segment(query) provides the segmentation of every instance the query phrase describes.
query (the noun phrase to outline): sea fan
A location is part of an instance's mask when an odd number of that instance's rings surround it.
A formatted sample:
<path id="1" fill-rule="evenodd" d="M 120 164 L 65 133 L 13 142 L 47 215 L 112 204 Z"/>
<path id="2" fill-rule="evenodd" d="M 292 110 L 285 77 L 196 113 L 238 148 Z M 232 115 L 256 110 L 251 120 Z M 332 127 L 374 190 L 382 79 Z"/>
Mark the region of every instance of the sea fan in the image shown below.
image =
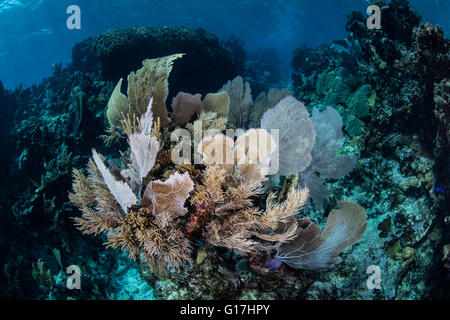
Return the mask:
<path id="1" fill-rule="evenodd" d="M 310 164 L 312 159 L 311 154 L 314 144 L 316 133 L 308 112 L 303 104 L 292 96 L 288 96 L 280 101 L 275 107 L 265 112 L 261 122 L 261 127 L 269 131 L 275 129 L 279 129 L 279 148 L 278 152 L 279 158 L 279 175 L 287 175 L 296 174 L 306 169 Z"/>
<path id="2" fill-rule="evenodd" d="M 167 227 L 168 222 L 186 214 L 188 210 L 183 206 L 190 193 L 193 190 L 194 184 L 188 173 L 180 174 L 175 172 L 165 181 L 157 180 L 149 183 L 144 194 L 144 201 L 147 201 L 153 205 L 153 214 L 159 222 L 162 227 Z"/>
<path id="3" fill-rule="evenodd" d="M 95 163 L 103 178 L 104 183 L 106 184 L 110 192 L 115 199 L 119 204 L 125 214 L 129 208 L 137 203 L 137 199 L 131 188 L 128 185 L 128 184 L 122 181 L 117 181 L 111 173 L 106 167 L 99 155 L 95 150 L 92 150 L 93 154 L 93 159 Z"/>
<path id="4" fill-rule="evenodd" d="M 75 169 L 74 173 L 73 193 L 69 194 L 71 201 L 82 210 L 82 216 L 74 219 L 78 228 L 86 234 L 105 233 L 107 237 L 106 246 L 127 251 L 131 259 L 137 259 L 141 254 L 154 271 L 166 271 L 173 267 L 177 269 L 184 263 L 190 263 L 191 244 L 178 226 L 180 217 L 186 214 L 187 210 L 184 205 L 195 185 L 187 172 L 183 174 L 176 172 L 172 173 L 165 181 L 160 180 L 148 181 L 148 177 L 154 166 L 160 145 L 158 139 L 159 127 L 153 128 L 152 98 L 149 100 L 146 112 L 141 115 L 140 120 L 128 118 L 120 120 L 122 127 L 127 134 L 130 148 L 130 157 L 127 169 L 121 171 L 116 167 L 111 171 L 107 168 L 99 154 L 93 149 L 93 158 L 88 165 L 88 178 Z M 142 202 L 140 193 L 147 183 Z"/>
<path id="5" fill-rule="evenodd" d="M 276 258 L 290 266 L 297 269 L 319 269 L 328 268 L 342 261 L 339 255 L 348 247 L 360 241 L 366 229 L 367 222 L 367 216 L 365 210 L 360 206 L 353 202 L 340 202 L 337 209 L 332 210 L 329 216 L 325 227 L 323 230 L 308 218 L 299 220 L 300 229 L 298 229 L 296 238 L 291 242 L 281 245 L 277 252 Z"/>
<path id="6" fill-rule="evenodd" d="M 142 188 L 143 179 L 146 177 L 155 164 L 156 157 L 159 150 L 159 142 L 156 137 L 151 135 L 153 122 L 153 118 L 151 108 L 153 99 L 150 99 L 147 110 L 142 116 L 139 123 L 138 128 L 127 130 L 129 136 L 128 141 L 131 151 L 130 158 L 131 160 L 127 168 L 121 172 L 121 175 L 128 180 L 133 191 L 139 199 Z"/>
<path id="7" fill-rule="evenodd" d="M 333 107 L 328 107 L 325 111 L 321 113 L 318 109 L 314 109 L 311 117 L 316 133 L 316 140 L 311 153 L 312 157 L 312 161 L 305 171 L 301 173 L 301 178 L 300 187 L 309 187 L 312 201 L 313 200 L 318 209 L 322 209 L 325 201 L 328 201 L 329 197 L 328 190 L 324 184 L 326 179 L 337 179 L 347 174 L 352 171 L 356 163 L 356 158 L 346 155 L 337 155 L 341 150 L 344 143 L 344 136 L 342 130 L 343 123 L 342 118 L 338 112 Z"/>
<path id="8" fill-rule="evenodd" d="M 259 127 L 262 117 L 267 110 L 273 107 L 284 98 L 291 95 L 290 91 L 287 89 L 280 90 L 270 89 L 268 93 L 262 92 L 257 96 L 254 102 L 253 101 L 251 93 L 250 84 L 244 81 L 242 77 L 239 76 L 234 79 L 226 83 L 221 90 L 227 92 L 230 98 L 230 111 L 228 114 L 228 122 L 238 128 L 246 129 Z"/>

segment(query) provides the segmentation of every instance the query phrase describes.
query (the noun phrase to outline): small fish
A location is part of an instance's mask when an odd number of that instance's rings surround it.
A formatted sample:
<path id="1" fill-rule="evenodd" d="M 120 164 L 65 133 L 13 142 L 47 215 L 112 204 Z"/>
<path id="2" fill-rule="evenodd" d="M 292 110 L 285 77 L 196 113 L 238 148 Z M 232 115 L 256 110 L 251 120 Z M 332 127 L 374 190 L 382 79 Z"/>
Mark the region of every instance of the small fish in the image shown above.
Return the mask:
<path id="1" fill-rule="evenodd" d="M 436 192 L 441 192 L 445 190 L 446 188 L 447 187 L 440 186 L 438 187 L 437 187 L 433 190 Z"/>

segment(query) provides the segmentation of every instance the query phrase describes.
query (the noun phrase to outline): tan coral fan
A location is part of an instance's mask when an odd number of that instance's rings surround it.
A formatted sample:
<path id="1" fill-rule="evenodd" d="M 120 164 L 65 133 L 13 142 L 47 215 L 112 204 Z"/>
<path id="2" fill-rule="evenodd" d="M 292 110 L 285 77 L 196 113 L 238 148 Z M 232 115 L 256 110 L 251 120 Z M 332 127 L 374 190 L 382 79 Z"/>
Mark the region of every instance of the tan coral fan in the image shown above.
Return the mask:
<path id="1" fill-rule="evenodd" d="M 132 72 L 128 77 L 128 96 L 130 107 L 130 112 L 137 114 L 141 114 L 145 113 L 150 98 L 153 97 L 152 111 L 155 117 L 159 117 L 161 122 L 161 126 L 165 126 L 169 124 L 170 120 L 167 116 L 166 101 L 168 94 L 168 78 L 172 69 L 174 60 L 180 58 L 185 54 L 175 54 L 170 56 L 154 59 L 150 59 L 144 60 L 142 68 L 136 72 Z"/>
<path id="2" fill-rule="evenodd" d="M 121 93 L 121 88 L 123 79 L 120 79 L 115 88 L 110 98 L 108 103 L 106 115 L 108 120 L 111 127 L 116 127 L 120 125 L 120 121 L 123 114 L 127 114 L 129 110 L 128 100 L 126 96 Z"/>
<path id="3" fill-rule="evenodd" d="M 260 129 L 256 130 L 252 129 L 240 136 L 235 143 L 232 139 L 221 134 L 205 138 L 199 145 L 198 150 L 203 156 L 203 162 L 207 167 L 202 185 L 197 187 L 191 199 L 191 203 L 200 207 L 215 206 L 209 223 L 205 227 L 203 233 L 204 238 L 212 245 L 225 247 L 236 250 L 243 254 L 255 253 L 263 251 L 268 252 L 275 249 L 285 242 L 293 239 L 297 230 L 297 224 L 293 215 L 305 204 L 308 197 L 308 189 L 293 190 L 282 204 L 275 203 L 273 196 L 269 197 L 266 211 L 262 212 L 254 206 L 252 198 L 262 193 L 262 184 L 266 179 L 264 171 L 258 162 L 252 163 L 248 161 L 250 156 L 254 154 L 260 154 L 264 157 L 271 154 L 275 147 L 275 143 L 266 131 Z M 228 161 L 225 165 L 223 161 L 228 157 Z M 270 147 L 264 151 L 265 147 Z"/>
<path id="4" fill-rule="evenodd" d="M 156 119 L 160 119 L 161 126 L 165 126 L 169 124 L 170 120 L 167 115 L 166 102 L 168 94 L 168 78 L 172 69 L 175 60 L 182 57 L 185 54 L 175 54 L 155 59 L 148 59 L 143 61 L 143 67 L 135 72 L 131 72 L 128 77 L 128 84 L 127 97 L 120 92 L 122 79 L 117 84 L 109 101 L 107 109 L 107 117 L 111 127 L 120 126 L 120 120 L 127 117 L 132 118 L 139 117 L 146 112 L 150 99 L 153 98 L 152 111 Z"/>
<path id="5" fill-rule="evenodd" d="M 207 112 L 216 112 L 218 117 L 225 117 L 227 116 L 229 111 L 230 99 L 227 93 L 228 92 L 221 92 L 217 93 L 211 93 L 207 94 L 205 98 L 202 103 L 203 103 L 203 110 Z"/>

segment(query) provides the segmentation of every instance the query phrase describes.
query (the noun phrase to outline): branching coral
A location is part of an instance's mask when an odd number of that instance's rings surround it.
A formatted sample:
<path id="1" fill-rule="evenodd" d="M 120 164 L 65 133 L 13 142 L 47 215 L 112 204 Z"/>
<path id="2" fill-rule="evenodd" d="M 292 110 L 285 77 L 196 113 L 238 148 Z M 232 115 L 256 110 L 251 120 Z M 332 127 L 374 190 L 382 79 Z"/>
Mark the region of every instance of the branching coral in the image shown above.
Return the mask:
<path id="1" fill-rule="evenodd" d="M 142 255 L 155 271 L 165 271 L 172 267 L 179 268 L 180 264 L 190 262 L 190 244 L 178 226 L 179 218 L 185 215 L 187 211 L 184 204 L 193 188 L 193 183 L 188 173 L 180 174 L 176 172 L 170 175 L 166 181 L 156 180 L 150 181 L 144 189 L 145 182 L 154 164 L 159 148 L 158 140 L 152 134 L 151 100 L 147 111 L 141 118 L 139 125 L 134 128 L 135 132 L 129 132 L 129 142 L 131 150 L 130 162 L 127 169 L 121 172 L 117 170 L 112 172 L 107 169 L 98 153 L 94 149 L 93 157 L 88 166 L 88 176 L 84 176 L 80 171 L 74 170 L 74 192 L 70 194 L 71 201 L 82 210 L 82 217 L 75 218 L 76 225 L 86 234 L 93 234 L 106 233 L 108 246 L 128 251 L 131 258 L 135 259 Z"/>
<path id="2" fill-rule="evenodd" d="M 191 203 L 203 213 L 206 208 L 208 217 L 201 217 L 205 224 L 203 235 L 206 240 L 213 245 L 234 249 L 239 252 L 245 254 L 261 252 L 270 252 L 286 241 L 292 240 L 297 228 L 294 215 L 306 202 L 308 195 L 308 189 L 292 191 L 283 204 L 277 204 L 273 195 L 269 196 L 266 210 L 262 211 L 253 206 L 252 197 L 262 194 L 262 184 L 266 179 L 266 161 L 276 147 L 272 137 L 264 130 L 251 129 L 239 137 L 236 141 L 221 134 L 206 138 L 202 141 L 198 148 L 203 157 L 203 162 L 207 167 L 203 184 L 198 186 L 191 199 Z M 258 136 L 258 143 L 248 147 L 251 137 Z"/>

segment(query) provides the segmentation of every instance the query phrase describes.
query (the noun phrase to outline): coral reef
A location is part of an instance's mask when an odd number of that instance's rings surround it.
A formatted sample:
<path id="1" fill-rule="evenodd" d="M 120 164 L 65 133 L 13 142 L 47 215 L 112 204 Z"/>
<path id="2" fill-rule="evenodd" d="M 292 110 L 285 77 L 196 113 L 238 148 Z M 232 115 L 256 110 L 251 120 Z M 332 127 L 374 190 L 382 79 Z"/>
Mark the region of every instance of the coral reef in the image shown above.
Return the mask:
<path id="1" fill-rule="evenodd" d="M 405 0 L 373 1 L 382 8 L 383 29 L 367 30 L 365 17 L 358 12 L 348 14 L 348 38 L 314 48 L 298 47 L 292 58 L 293 75 L 289 91 L 274 52 L 263 50 L 247 55 L 239 38 L 223 40 L 201 29 L 138 27 L 111 31 L 76 44 L 70 65 L 53 64 L 52 74 L 38 85 L 7 90 L 0 84 L 2 167 L 0 198 L 1 299 L 416 299 L 449 298 L 450 232 L 449 213 L 450 180 L 449 87 L 450 45 L 441 28 L 422 21 Z M 82 290 L 68 290 L 66 267 L 72 265 L 80 267 Z M 371 290 L 366 287 L 369 265 L 381 268 L 381 290 Z M 267 175 L 278 151 L 285 171 L 280 175 Z M 173 163 L 172 154 L 188 149 L 191 162 Z M 270 130 L 279 128 L 284 134 L 277 140 Z M 170 138 L 180 129 L 191 134 Z M 259 141 L 256 148 L 247 148 L 248 141 Z M 225 129 L 239 129 L 229 136 Z M 314 203 L 310 207 L 307 188 Z"/>
<path id="2" fill-rule="evenodd" d="M 284 98 L 290 95 L 290 91 L 287 89 L 278 90 L 271 88 L 268 93 L 262 92 L 256 97 L 255 102 L 253 100 L 249 81 L 244 83 L 244 80 L 240 75 L 224 85 L 221 90 L 227 92 L 230 98 L 230 102 L 228 118 L 228 123 L 237 128 L 244 128 L 246 129 L 260 126 L 262 118 L 266 111 L 274 106 Z"/>
<path id="3" fill-rule="evenodd" d="M 98 138 L 104 133 L 104 124 L 108 123 L 105 108 L 117 82 L 113 83 L 104 78 L 99 57 L 93 47 L 97 39 L 90 38 L 74 46 L 72 63 L 64 67 L 59 63 L 52 66 L 52 74 L 38 85 L 27 88 L 19 85 L 14 91 L 0 87 L 0 102 L 3 112 L 1 131 L 1 141 L 4 147 L 2 173 L 3 178 L 0 198 L 2 237 L 0 244 L 4 254 L 0 259 L 0 263 L 5 270 L 0 275 L 1 285 L 11 283 L 10 289 L 2 291 L 2 297 L 10 299 L 82 299 L 95 298 L 100 299 L 132 297 L 132 293 L 124 293 L 128 290 L 142 297 L 154 298 L 147 284 L 139 278 L 133 279 L 137 272 L 132 263 L 110 250 L 101 253 L 92 249 L 101 245 L 101 240 L 82 238 L 74 226 L 71 217 L 76 213 L 65 192 L 70 186 L 72 168 L 82 168 L 91 153 L 91 148 L 95 146 L 100 153 L 105 149 Z M 68 290 L 65 286 L 66 273 L 61 270 L 52 252 L 57 247 L 65 267 L 74 263 L 81 267 L 82 277 L 86 282 L 81 292 Z M 31 277 L 32 264 L 39 259 L 45 262 L 55 281 L 55 285 L 44 292 Z M 109 148 L 115 160 L 118 156 L 118 147 L 123 144 L 123 139 Z M 218 55 L 225 61 L 230 61 L 229 51 L 220 49 L 218 44 Z M 207 43 L 202 44 L 203 38 L 196 41 L 199 50 L 206 47 Z M 213 75 L 205 75 L 202 81 L 212 83 Z M 230 78 L 223 78 L 217 86 L 216 90 Z M 117 281 L 123 281 L 121 287 L 116 283 L 112 274 L 116 274 Z M 162 157 L 156 160 L 156 167 L 161 165 Z M 123 275 L 124 268 L 130 272 Z"/>
<path id="4" fill-rule="evenodd" d="M 328 190 L 324 184 L 326 179 L 338 179 L 352 171 L 356 163 L 355 157 L 339 154 L 344 144 L 345 139 L 342 131 L 343 123 L 342 119 L 338 112 L 330 106 L 325 111 L 319 112 L 317 108 L 313 109 L 311 118 L 316 132 L 316 140 L 313 148 L 311 152 L 311 163 L 301 172 L 300 181 L 300 185 L 310 189 L 311 199 L 317 209 L 322 209 L 325 202 L 329 200 Z"/>
<path id="5" fill-rule="evenodd" d="M 123 160 L 120 168 L 111 162 L 111 170 L 106 167 L 101 156 L 94 149 L 87 176 L 74 169 L 73 191 L 68 197 L 82 212 L 82 216 L 74 219 L 78 228 L 86 234 L 106 234 L 106 246 L 120 249 L 142 265 L 147 264 L 153 274 L 173 276 L 173 272 L 193 265 L 192 250 L 194 240 L 204 242 L 205 246 L 197 251 L 196 265 L 202 264 L 207 258 L 207 247 L 220 247 L 233 250 L 253 263 L 258 272 L 269 273 L 279 268 L 269 268 L 257 263 L 277 253 L 276 258 L 294 268 L 313 269 L 328 268 L 342 260 L 337 256 L 346 248 L 359 241 L 365 232 L 366 211 L 354 203 L 342 203 L 340 209 L 332 212 L 324 231 L 308 220 L 298 220 L 295 216 L 308 200 L 308 188 L 290 190 L 280 202 L 273 193 L 267 197 L 265 207 L 259 207 L 258 202 L 263 194 L 263 184 L 267 179 L 271 162 L 275 161 L 274 152 L 279 148 L 285 157 L 280 160 L 283 175 L 304 171 L 311 160 L 310 153 L 314 144 L 315 132 L 306 108 L 292 96 L 287 97 L 265 112 L 261 124 L 266 129 L 283 128 L 279 147 L 273 136 L 264 129 L 250 129 L 232 138 L 219 132 L 204 136 L 196 148 L 201 157 L 201 163 L 195 164 L 167 161 L 156 170 L 155 163 L 158 156 L 172 151 L 171 143 L 165 143 L 169 130 L 160 131 L 161 106 L 165 106 L 162 117 L 166 117 L 165 108 L 168 87 L 167 80 L 170 69 L 160 66 L 171 66 L 171 61 L 181 55 L 174 55 L 146 61 L 137 78 L 129 83 L 129 99 L 114 89 L 108 107 L 110 126 L 118 124 L 127 135 L 130 152 Z M 213 111 L 213 116 L 220 118 L 228 115 L 230 99 L 226 91 L 214 94 L 208 94 L 202 103 L 203 114 Z M 310 248 L 294 263 L 296 252 L 303 247 Z M 147 102 L 147 108 L 145 112 L 132 101 Z M 335 245 L 324 251 L 331 239 L 338 239 Z M 300 122 L 292 122 L 292 113 L 298 114 Z M 242 77 L 237 79 L 239 86 L 239 94 L 243 86 Z M 165 93 L 158 101 L 158 87 Z M 111 118 L 110 108 L 115 111 L 115 118 Z M 153 126 L 153 114 L 158 121 Z M 130 95 L 130 84 L 135 92 Z M 293 168 L 294 161 L 301 163 Z M 153 76 L 160 71 L 163 76 Z M 149 95 L 149 88 L 156 90 Z M 187 199 L 191 205 L 185 207 Z M 158 85 L 161 80 L 165 81 L 163 85 Z M 240 107 L 240 100 L 234 101 Z M 133 71 L 128 78 L 135 76 Z"/>
<path id="6" fill-rule="evenodd" d="M 182 64 L 174 70 L 170 83 L 170 91 L 176 93 L 180 91 L 205 93 L 217 91 L 224 82 L 237 76 L 243 62 L 230 53 L 238 51 L 228 49 L 216 36 L 201 29 L 195 29 L 179 27 L 167 27 L 155 28 L 147 26 L 129 28 L 109 31 L 94 38 L 93 50 L 100 62 L 102 73 L 106 79 L 116 82 L 121 78 L 125 78 L 130 72 L 139 68 L 143 60 L 165 56 L 176 53 L 185 53 L 186 55 Z M 241 45 L 237 44 L 232 47 L 238 47 Z M 209 74 L 214 74 L 213 78 Z"/>
<path id="7" fill-rule="evenodd" d="M 444 245 L 448 243 L 448 228 L 443 222 L 449 207 L 447 202 L 450 160 L 448 155 L 446 82 L 448 75 L 449 50 L 447 42 L 440 27 L 421 23 L 419 15 L 410 8 L 408 0 L 389 1 L 373 1 L 382 8 L 383 26 L 380 30 L 367 30 L 365 17 L 359 12 L 349 13 L 347 25 L 349 36 L 345 41 L 339 41 L 313 49 L 299 47 L 293 57 L 292 64 L 295 70 L 293 75 L 294 93 L 309 105 L 323 111 L 329 103 L 339 112 L 344 120 L 346 137 L 342 150 L 358 158 L 355 168 L 343 179 L 328 181 L 327 187 L 332 205 L 338 199 L 351 199 L 368 209 L 367 237 L 363 238 L 350 258 L 359 263 L 356 273 L 363 274 L 369 265 L 377 265 L 384 273 L 381 290 L 348 289 L 363 279 L 343 280 L 352 271 L 338 267 L 319 279 L 318 283 L 329 282 L 336 283 L 338 297 L 390 299 L 414 299 L 446 296 L 442 286 L 448 286 L 448 282 L 441 283 L 437 278 L 448 279 L 442 255 Z M 349 104 L 353 95 L 358 106 L 355 110 L 367 116 L 354 115 L 363 122 L 355 125 L 348 121 L 352 112 Z M 368 90 L 357 95 L 359 88 Z"/>

